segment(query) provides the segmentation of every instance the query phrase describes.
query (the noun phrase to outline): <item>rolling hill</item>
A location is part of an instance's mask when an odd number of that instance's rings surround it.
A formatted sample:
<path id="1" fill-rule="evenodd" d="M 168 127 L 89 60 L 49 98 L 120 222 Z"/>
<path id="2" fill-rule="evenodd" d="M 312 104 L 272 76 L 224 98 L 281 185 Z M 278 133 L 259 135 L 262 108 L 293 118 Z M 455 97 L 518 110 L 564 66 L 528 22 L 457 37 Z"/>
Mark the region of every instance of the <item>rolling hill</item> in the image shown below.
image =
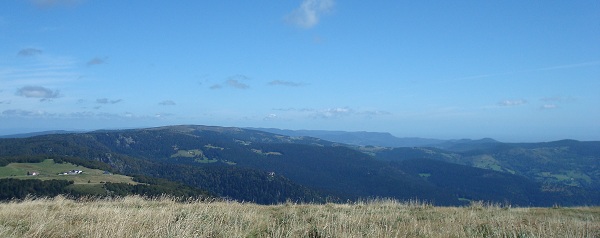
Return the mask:
<path id="1" fill-rule="evenodd" d="M 366 147 L 351 146 L 312 137 L 287 136 L 249 129 L 203 126 L 187 126 L 183 125 L 142 129 L 96 131 L 86 133 L 45 135 L 27 138 L 0 139 L 0 159 L 18 156 L 60 156 L 100 162 L 117 172 L 129 175 L 143 175 L 171 180 L 206 190 L 223 197 L 266 204 L 278 203 L 291 200 L 308 202 L 341 201 L 378 197 L 387 197 L 399 199 L 422 199 L 441 205 L 461 205 L 473 200 L 482 200 L 528 206 L 549 206 L 554 204 L 575 205 L 598 204 L 598 193 L 589 187 L 555 183 L 550 185 L 520 174 L 516 162 L 509 166 L 498 162 L 500 168 L 490 165 L 490 169 L 475 163 L 479 155 L 471 150 L 458 152 L 432 148 L 370 148 L 368 153 L 364 153 Z M 496 151 L 502 155 L 503 150 L 493 147 L 484 151 Z M 543 167 L 530 170 L 545 171 Z M 572 148 L 579 148 L 575 142 Z M 590 156 L 595 151 L 587 151 Z M 590 162 L 596 161 L 592 155 Z"/>

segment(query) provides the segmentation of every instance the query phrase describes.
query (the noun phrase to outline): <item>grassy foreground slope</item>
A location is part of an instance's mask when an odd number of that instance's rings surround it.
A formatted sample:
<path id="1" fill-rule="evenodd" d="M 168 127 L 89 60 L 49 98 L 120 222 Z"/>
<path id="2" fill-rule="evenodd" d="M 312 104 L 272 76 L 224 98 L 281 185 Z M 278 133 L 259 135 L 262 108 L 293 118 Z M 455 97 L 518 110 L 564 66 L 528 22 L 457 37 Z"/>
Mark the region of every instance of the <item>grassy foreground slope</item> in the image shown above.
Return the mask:
<path id="1" fill-rule="evenodd" d="M 126 198 L 89 201 L 72 201 L 61 197 L 0 204 L 0 237 L 600 237 L 600 207 L 556 208 L 509 208 L 475 203 L 468 207 L 437 207 L 420 203 L 402 203 L 395 201 L 377 201 L 364 203 L 311 205 L 290 203 L 270 206 L 233 202 L 205 202 L 193 201 L 179 203 L 167 198 L 147 200 L 135 196 Z"/>

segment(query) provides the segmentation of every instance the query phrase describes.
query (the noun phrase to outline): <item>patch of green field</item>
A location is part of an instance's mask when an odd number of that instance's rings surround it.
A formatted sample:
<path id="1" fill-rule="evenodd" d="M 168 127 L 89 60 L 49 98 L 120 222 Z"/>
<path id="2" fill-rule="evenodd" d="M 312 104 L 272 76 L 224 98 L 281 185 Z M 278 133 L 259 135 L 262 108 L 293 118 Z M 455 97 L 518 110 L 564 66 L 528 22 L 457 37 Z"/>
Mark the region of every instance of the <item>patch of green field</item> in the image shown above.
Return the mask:
<path id="1" fill-rule="evenodd" d="M 547 180 L 548 179 L 550 179 L 563 184 L 571 186 L 582 186 L 582 183 L 590 183 L 592 182 L 592 178 L 586 174 L 584 173 L 579 172 L 579 171 L 570 170 L 568 171 L 560 171 L 559 173 L 545 172 L 541 172 L 537 174 L 538 176 L 543 178 Z"/>
<path id="2" fill-rule="evenodd" d="M 194 158 L 194 161 L 200 163 L 214 163 L 220 161 L 217 159 L 211 159 L 205 156 L 202 150 L 198 149 L 194 149 L 192 150 L 178 150 L 176 154 L 171 155 L 171 158 Z"/>
<path id="3" fill-rule="evenodd" d="M 592 183 L 592 178 L 586 174 L 579 171 L 572 170 L 568 170 L 570 171 L 567 171 L 567 176 L 568 176 L 574 179 L 579 180 L 585 181 L 587 183 Z"/>
<path id="4" fill-rule="evenodd" d="M 502 167 L 496 159 L 489 155 L 483 155 L 473 160 L 473 166 L 479 168 L 488 169 L 501 172 L 505 172 L 504 171 Z"/>
<path id="5" fill-rule="evenodd" d="M 54 179 L 74 181 L 75 184 L 87 184 L 85 185 L 99 184 L 103 182 L 138 184 L 130 177 L 122 175 L 105 174 L 103 170 L 93 169 L 68 163 L 56 163 L 51 159 L 47 159 L 40 163 L 11 163 L 6 166 L 0 168 L 0 178 L 31 179 L 49 180 Z M 60 175 L 58 174 L 72 170 L 79 170 L 84 171 L 80 174 L 74 175 Z M 36 172 L 40 174 L 34 176 L 28 176 L 26 172 Z"/>

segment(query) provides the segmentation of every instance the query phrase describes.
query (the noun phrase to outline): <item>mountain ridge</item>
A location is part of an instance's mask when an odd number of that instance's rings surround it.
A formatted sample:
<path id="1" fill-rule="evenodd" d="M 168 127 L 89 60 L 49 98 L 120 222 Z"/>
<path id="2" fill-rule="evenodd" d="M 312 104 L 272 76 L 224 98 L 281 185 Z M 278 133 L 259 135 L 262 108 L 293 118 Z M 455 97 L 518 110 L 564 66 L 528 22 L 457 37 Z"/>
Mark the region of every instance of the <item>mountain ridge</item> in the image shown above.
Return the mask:
<path id="1" fill-rule="evenodd" d="M 320 202 L 373 197 L 387 197 L 399 199 L 411 199 L 416 198 L 433 201 L 441 205 L 459 205 L 468 200 L 490 200 L 495 203 L 509 201 L 516 205 L 531 206 L 549 206 L 556 202 L 565 205 L 590 204 L 600 201 L 600 196 L 594 189 L 598 182 L 594 167 L 599 159 L 593 156 L 597 150 L 589 150 L 597 144 L 569 140 L 543 144 L 543 148 L 530 145 L 507 144 L 485 139 L 470 144 L 495 143 L 500 147 L 479 149 L 486 153 L 497 150 L 499 154 L 482 154 L 478 150 L 452 151 L 430 147 L 404 147 L 394 148 L 354 146 L 307 136 L 293 137 L 256 130 L 231 127 L 188 125 L 119 130 L 101 130 L 84 133 L 62 134 L 51 134 L 26 138 L 0 139 L 0 159 L 12 156 L 57 155 L 102 162 L 125 174 L 137 174 L 167 179 L 204 189 L 216 194 L 238 200 L 270 204 L 288 200 Z M 573 183 L 563 179 L 563 175 L 551 168 L 544 168 L 542 162 L 549 159 L 564 162 L 559 158 L 564 155 L 579 156 L 586 160 L 575 160 L 586 164 L 588 168 L 577 167 L 574 160 L 566 164 L 572 169 L 570 176 L 579 176 Z M 536 170 L 531 174 L 522 174 L 521 169 L 532 164 Z M 547 184 L 535 178 L 555 179 L 556 183 Z M 522 160 L 531 160 L 530 164 L 523 164 Z M 418 164 L 428 164 L 428 170 Z M 467 180 L 472 185 L 463 186 Z M 491 190 L 481 190 L 489 187 L 496 188 Z"/>

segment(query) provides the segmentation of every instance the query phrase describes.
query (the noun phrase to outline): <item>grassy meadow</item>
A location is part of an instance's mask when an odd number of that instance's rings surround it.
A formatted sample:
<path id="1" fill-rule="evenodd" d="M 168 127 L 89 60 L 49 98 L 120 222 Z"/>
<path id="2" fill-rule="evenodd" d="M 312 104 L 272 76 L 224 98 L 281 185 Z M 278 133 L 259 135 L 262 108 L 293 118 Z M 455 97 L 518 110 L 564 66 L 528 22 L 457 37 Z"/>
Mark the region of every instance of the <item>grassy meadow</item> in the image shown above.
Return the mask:
<path id="1" fill-rule="evenodd" d="M 11 163 L 0 168 L 0 178 L 30 179 L 51 180 L 49 179 L 69 180 L 74 181 L 75 184 L 99 184 L 104 182 L 138 184 L 129 176 L 114 174 L 105 174 L 103 170 L 93 169 L 69 163 L 56 163 L 51 159 L 47 159 L 40 163 Z M 83 173 L 76 175 L 60 175 L 58 174 L 69 171 L 72 170 L 82 170 Z M 27 171 L 40 173 L 35 176 L 28 176 Z"/>
<path id="2" fill-rule="evenodd" d="M 136 196 L 122 198 L 93 200 L 70 200 L 59 196 L 55 198 L 37 199 L 0 203 L 0 237 L 600 237 L 600 207 L 550 208 L 515 208 L 475 203 L 467 207 L 435 207 L 425 203 L 384 200 L 346 204 L 296 204 L 290 203 L 268 206 L 247 203 L 216 201 L 212 202 L 200 201 L 178 202 L 171 198 L 147 199 Z"/>
<path id="3" fill-rule="evenodd" d="M 103 183 L 109 182 L 116 183 L 139 184 L 133 180 L 132 177 L 116 174 L 107 174 L 102 170 L 89 168 L 69 163 L 56 163 L 51 159 L 47 159 L 40 163 L 11 163 L 0 168 L 0 179 L 8 178 L 19 179 L 29 179 L 50 180 L 54 179 L 59 180 L 67 180 L 75 182 L 70 186 L 73 190 L 85 193 L 102 195 L 106 193 L 106 189 L 103 188 Z M 73 170 L 79 170 L 84 171 L 80 174 L 74 175 L 61 175 L 59 174 Z M 31 176 L 27 175 L 28 172 L 37 172 L 39 175 Z"/>

